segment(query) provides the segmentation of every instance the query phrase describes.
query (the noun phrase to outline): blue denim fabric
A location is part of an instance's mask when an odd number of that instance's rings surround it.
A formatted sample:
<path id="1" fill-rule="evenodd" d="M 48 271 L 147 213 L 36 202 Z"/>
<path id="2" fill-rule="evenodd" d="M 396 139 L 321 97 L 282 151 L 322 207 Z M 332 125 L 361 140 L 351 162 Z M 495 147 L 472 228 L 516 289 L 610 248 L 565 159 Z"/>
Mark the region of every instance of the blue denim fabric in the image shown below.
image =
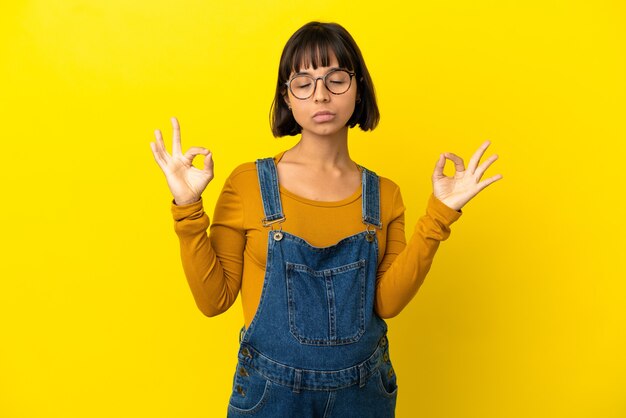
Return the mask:
<path id="1" fill-rule="evenodd" d="M 374 228 L 381 228 L 380 213 L 379 180 L 376 174 L 362 167 L 362 216 L 364 231 L 345 238 L 329 247 L 316 247 L 299 237 L 274 227 L 285 219 L 280 198 L 276 168 L 272 158 L 257 160 L 257 169 L 265 216 L 262 224 L 269 226 L 266 271 L 260 302 L 253 320 L 247 330 L 242 329 L 237 369 L 233 381 L 233 388 L 228 409 L 228 417 L 334 417 L 385 418 L 394 416 L 397 393 L 396 378 L 389 357 L 386 323 L 374 313 L 378 244 Z"/>

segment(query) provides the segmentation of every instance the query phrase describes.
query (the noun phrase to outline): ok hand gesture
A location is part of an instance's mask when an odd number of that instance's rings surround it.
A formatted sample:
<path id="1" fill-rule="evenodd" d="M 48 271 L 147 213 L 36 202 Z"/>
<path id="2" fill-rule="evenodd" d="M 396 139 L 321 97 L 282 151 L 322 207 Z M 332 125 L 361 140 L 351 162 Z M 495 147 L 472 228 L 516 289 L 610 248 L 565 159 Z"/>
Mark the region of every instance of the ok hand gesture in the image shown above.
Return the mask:
<path id="1" fill-rule="evenodd" d="M 441 154 L 436 166 L 432 177 L 433 187 L 433 192 L 436 197 L 449 207 L 458 211 L 470 200 L 482 190 L 489 185 L 502 178 L 503 176 L 499 174 L 481 181 L 480 180 L 488 167 L 498 158 L 497 154 L 490 157 L 482 164 L 478 166 L 480 160 L 485 151 L 490 144 L 490 141 L 485 141 L 473 155 L 466 170 L 462 159 L 453 153 L 447 153 Z M 443 169 L 445 165 L 446 159 L 450 159 L 455 165 L 455 175 L 451 177 L 444 176 Z"/>
<path id="2" fill-rule="evenodd" d="M 210 151 L 202 147 L 192 147 L 183 155 L 181 149 L 180 127 L 177 119 L 173 117 L 171 121 L 173 129 L 172 155 L 167 154 L 160 130 L 155 130 L 156 142 L 150 143 L 153 155 L 157 163 L 164 173 L 171 192 L 177 205 L 182 205 L 192 203 L 199 200 L 202 193 L 208 184 L 214 178 L 212 155 Z M 200 170 L 191 165 L 194 157 L 200 154 L 204 155 L 204 169 Z"/>

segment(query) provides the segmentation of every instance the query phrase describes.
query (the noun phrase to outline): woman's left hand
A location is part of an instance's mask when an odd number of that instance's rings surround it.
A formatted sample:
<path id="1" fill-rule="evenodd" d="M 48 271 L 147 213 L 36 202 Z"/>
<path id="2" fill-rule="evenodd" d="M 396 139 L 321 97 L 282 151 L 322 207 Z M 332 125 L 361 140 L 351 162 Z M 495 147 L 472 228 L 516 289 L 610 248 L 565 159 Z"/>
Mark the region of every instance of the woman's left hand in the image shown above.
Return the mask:
<path id="1" fill-rule="evenodd" d="M 489 185 L 504 177 L 499 174 L 481 181 L 479 181 L 489 166 L 498 158 L 497 154 L 490 157 L 478 167 L 479 162 L 485 151 L 490 144 L 490 141 L 485 141 L 473 155 L 466 170 L 462 158 L 452 153 L 447 153 L 441 154 L 434 171 L 432 178 L 434 196 L 441 201 L 447 206 L 458 211 L 470 200 Z M 450 159 L 455 165 L 455 173 L 453 177 L 448 177 L 444 175 L 443 170 L 445 165 L 446 159 Z"/>

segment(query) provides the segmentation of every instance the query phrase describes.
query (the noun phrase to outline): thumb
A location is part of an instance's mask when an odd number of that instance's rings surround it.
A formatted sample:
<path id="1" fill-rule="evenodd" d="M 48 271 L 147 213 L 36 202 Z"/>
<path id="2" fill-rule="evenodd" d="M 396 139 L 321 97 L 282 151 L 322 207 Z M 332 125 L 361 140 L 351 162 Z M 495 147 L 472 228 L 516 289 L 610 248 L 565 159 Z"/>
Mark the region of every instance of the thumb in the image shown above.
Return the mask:
<path id="1" fill-rule="evenodd" d="M 204 160 L 204 171 L 213 173 L 214 163 L 212 157 L 212 153 L 210 150 L 205 157 Z"/>
<path id="2" fill-rule="evenodd" d="M 443 170 L 445 165 L 446 159 L 444 155 L 445 154 L 440 154 L 440 156 L 435 166 L 435 168 L 433 174 L 433 179 L 439 179 L 443 177 L 445 177 Z"/>

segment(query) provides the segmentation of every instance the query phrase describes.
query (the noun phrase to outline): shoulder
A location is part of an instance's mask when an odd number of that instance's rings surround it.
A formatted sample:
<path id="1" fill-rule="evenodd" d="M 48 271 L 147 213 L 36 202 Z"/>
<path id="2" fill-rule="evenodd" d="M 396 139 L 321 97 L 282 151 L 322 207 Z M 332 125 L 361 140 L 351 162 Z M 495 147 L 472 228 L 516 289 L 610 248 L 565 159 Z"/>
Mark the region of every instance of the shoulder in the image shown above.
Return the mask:
<path id="1" fill-rule="evenodd" d="M 379 180 L 380 191 L 382 200 L 388 200 L 388 198 L 393 198 L 400 193 L 400 189 L 399 185 L 389 178 L 382 175 L 374 171 L 376 174 Z"/>
<path id="2" fill-rule="evenodd" d="M 400 194 L 400 189 L 399 185 L 389 178 L 382 175 L 376 171 L 372 170 L 365 166 L 358 165 L 373 173 L 375 173 L 379 180 L 379 184 L 380 190 L 381 200 L 389 202 L 393 201 L 396 196 Z"/>
<path id="3" fill-rule="evenodd" d="M 232 170 L 226 181 L 227 184 L 229 184 L 242 194 L 249 191 L 259 191 L 259 183 L 257 171 L 257 161 L 263 159 L 270 159 L 273 157 L 266 157 L 264 158 L 259 158 L 258 160 L 245 162 L 238 165 Z"/>
<path id="4" fill-rule="evenodd" d="M 386 177 L 380 176 L 381 175 L 377 176 L 379 177 L 381 192 L 384 190 L 389 192 L 393 192 L 394 193 L 399 192 L 400 189 L 399 185 L 392 180 Z"/>
<path id="5" fill-rule="evenodd" d="M 400 186 L 392 180 L 388 178 L 383 176 L 379 176 L 380 186 L 380 196 L 382 205 L 389 207 L 389 206 L 394 207 L 398 206 L 403 208 L 403 202 L 400 190 Z"/>
<path id="6" fill-rule="evenodd" d="M 238 177 L 252 174 L 256 175 L 256 166 L 255 162 L 244 162 L 235 167 L 228 178 L 235 180 Z"/>
<path id="7" fill-rule="evenodd" d="M 402 198 L 399 185 L 390 178 L 377 174 L 379 179 L 380 193 L 380 200 L 383 222 L 390 222 L 390 219 L 394 219 L 403 214 L 406 209 Z"/>
<path id="8" fill-rule="evenodd" d="M 226 181 L 226 183 L 231 185 L 240 192 L 244 192 L 259 185 L 258 184 L 256 166 L 256 162 L 250 161 L 252 162 L 245 162 L 238 165 L 232 170 Z"/>
<path id="9" fill-rule="evenodd" d="M 254 185 L 258 186 L 257 163 L 258 160 L 265 160 L 274 159 L 275 163 L 278 161 L 284 152 L 284 151 L 272 157 L 268 156 L 259 158 L 255 161 L 251 161 L 242 163 L 235 167 L 229 176 L 227 182 L 229 181 L 234 184 L 250 185 Z"/>
<path id="10" fill-rule="evenodd" d="M 379 180 L 379 192 L 382 215 L 383 219 L 394 218 L 398 216 L 404 212 L 405 208 L 401 194 L 399 185 L 388 177 L 386 177 L 375 171 L 369 170 L 375 173 Z"/>

